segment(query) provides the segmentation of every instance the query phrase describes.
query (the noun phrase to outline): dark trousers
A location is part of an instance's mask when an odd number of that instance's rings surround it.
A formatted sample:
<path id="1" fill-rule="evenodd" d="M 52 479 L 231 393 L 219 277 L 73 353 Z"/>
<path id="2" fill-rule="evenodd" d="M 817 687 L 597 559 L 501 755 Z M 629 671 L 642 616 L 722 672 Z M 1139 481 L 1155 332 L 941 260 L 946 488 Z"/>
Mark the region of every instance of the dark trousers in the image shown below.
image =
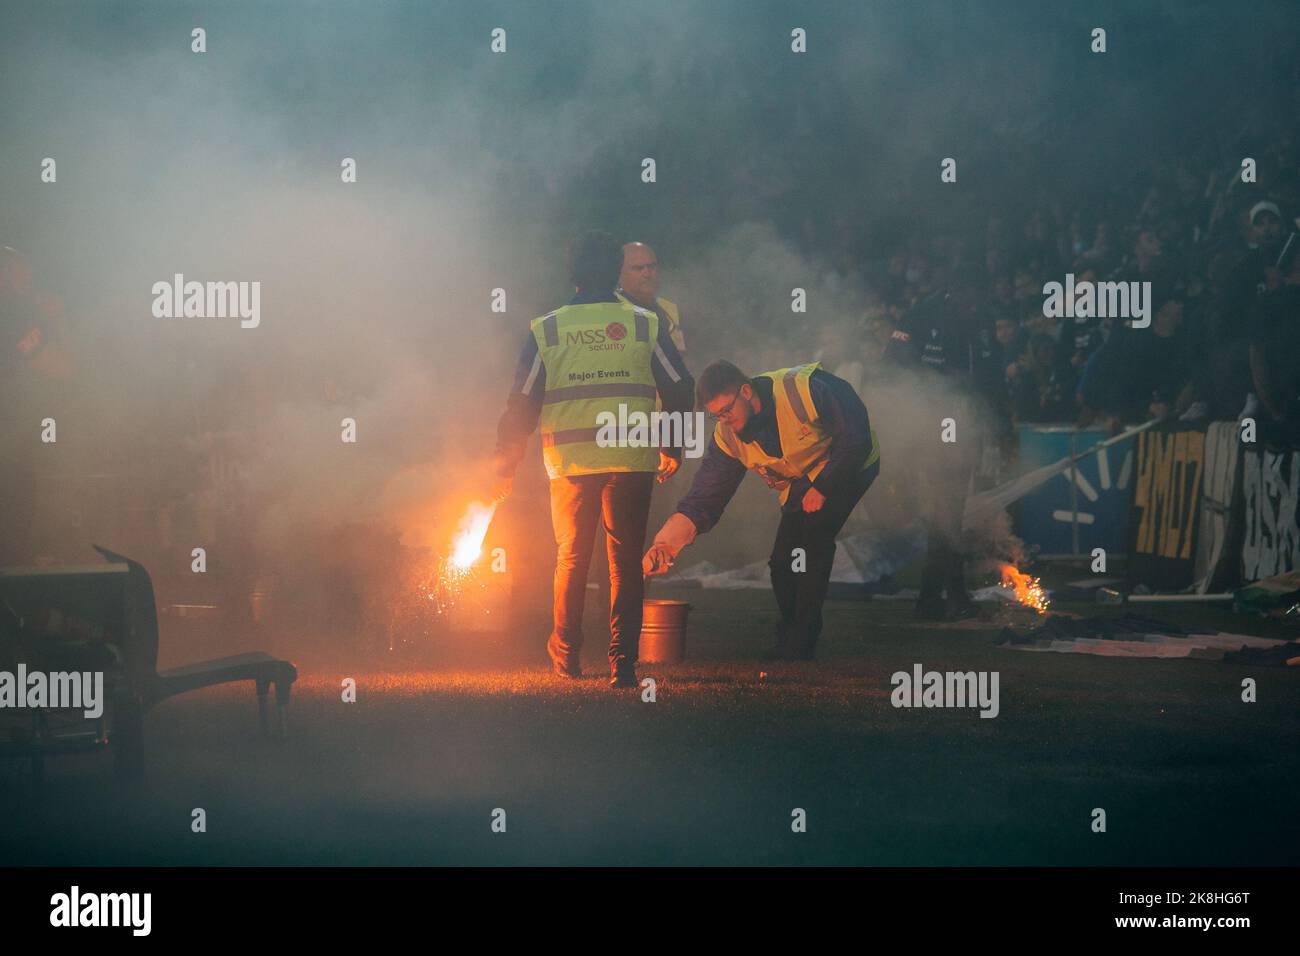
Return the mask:
<path id="1" fill-rule="evenodd" d="M 554 582 L 554 628 L 547 647 L 554 661 L 575 665 L 583 642 L 582 625 L 587 580 L 598 523 L 602 523 L 606 537 L 610 584 L 610 642 L 608 655 L 612 669 L 631 666 L 637 661 L 644 591 L 641 563 L 655 473 L 651 472 L 620 472 L 557 478 L 550 482 L 552 521 L 557 544 L 557 558 Z"/>
<path id="2" fill-rule="evenodd" d="M 827 592 L 836 549 L 835 538 L 879 471 L 878 461 L 862 472 L 844 487 L 829 494 L 821 509 L 815 512 L 789 511 L 783 513 L 769 561 L 772 585 L 781 616 L 775 649 L 778 656 L 811 660 L 823 626 L 822 611 Z M 803 549 L 805 565 L 796 563 L 795 548 Z"/>
<path id="3" fill-rule="evenodd" d="M 948 606 L 955 609 L 970 603 L 971 599 L 965 587 L 964 572 L 964 557 L 960 546 L 961 520 L 966 498 L 953 494 L 940 494 L 928 501 L 926 524 L 927 546 L 923 564 L 918 600 L 922 606 L 942 601 L 946 590 Z"/>
<path id="4" fill-rule="evenodd" d="M 962 521 L 969 487 L 974 466 L 969 455 L 954 456 L 951 463 L 919 476 L 920 498 L 924 512 L 927 537 L 927 547 L 923 563 L 917 606 L 943 605 L 946 590 L 948 610 L 957 610 L 972 603 L 965 586 L 963 553 L 961 549 Z"/>

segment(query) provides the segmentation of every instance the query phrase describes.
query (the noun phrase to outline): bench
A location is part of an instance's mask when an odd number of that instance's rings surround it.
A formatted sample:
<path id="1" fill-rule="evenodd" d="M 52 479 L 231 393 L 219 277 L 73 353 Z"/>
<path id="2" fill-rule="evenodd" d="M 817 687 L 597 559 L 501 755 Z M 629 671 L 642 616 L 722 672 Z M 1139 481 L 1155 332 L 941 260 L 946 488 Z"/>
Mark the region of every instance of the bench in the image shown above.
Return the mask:
<path id="1" fill-rule="evenodd" d="M 35 779 L 40 779 L 44 756 L 111 748 L 116 772 L 123 776 L 139 776 L 144 770 L 144 717 L 156 704 L 172 696 L 223 683 L 251 681 L 256 687 L 261 735 L 282 740 L 286 732 L 286 712 L 297 671 L 293 664 L 261 652 L 245 653 L 159 671 L 156 666 L 159 642 L 158 619 L 153 586 L 147 570 L 136 561 L 96 545 L 108 564 L 52 569 L 0 569 L 0 646 L 35 670 L 104 670 L 107 705 L 104 716 L 67 734 L 56 731 L 49 712 L 33 710 L 31 724 L 0 740 L 0 755 L 30 758 Z M 269 690 L 275 686 L 275 710 L 270 707 Z"/>

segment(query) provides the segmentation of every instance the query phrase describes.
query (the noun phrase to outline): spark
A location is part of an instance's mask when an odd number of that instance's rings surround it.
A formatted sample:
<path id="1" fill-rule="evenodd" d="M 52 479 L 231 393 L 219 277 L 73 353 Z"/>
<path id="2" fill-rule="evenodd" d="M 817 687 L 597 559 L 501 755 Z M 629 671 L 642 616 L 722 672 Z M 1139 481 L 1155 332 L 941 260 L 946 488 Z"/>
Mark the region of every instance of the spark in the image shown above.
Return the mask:
<path id="1" fill-rule="evenodd" d="M 1049 602 L 1038 578 L 1022 572 L 1010 564 L 1003 564 L 1001 570 L 1001 583 L 1003 587 L 1012 590 L 1018 602 L 1035 610 L 1040 615 L 1046 614 Z"/>
<path id="2" fill-rule="evenodd" d="M 467 507 L 443 551 L 436 553 L 424 548 L 412 549 L 405 556 L 384 621 L 390 651 L 405 647 L 409 649 L 444 636 L 452 629 L 493 615 L 491 577 L 481 563 L 483 541 L 495 511 L 495 505 L 474 502 Z"/>

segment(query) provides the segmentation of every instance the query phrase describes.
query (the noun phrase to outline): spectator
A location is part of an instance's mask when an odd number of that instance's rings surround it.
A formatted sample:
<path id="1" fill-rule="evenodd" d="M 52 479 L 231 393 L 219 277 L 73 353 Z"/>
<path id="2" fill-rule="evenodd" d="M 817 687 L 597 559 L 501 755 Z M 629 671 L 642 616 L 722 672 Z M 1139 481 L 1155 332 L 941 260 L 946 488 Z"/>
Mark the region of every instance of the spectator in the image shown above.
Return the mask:
<path id="1" fill-rule="evenodd" d="M 1160 301 L 1150 329 L 1133 329 L 1128 321 L 1117 327 L 1105 344 L 1088 364 L 1084 382 L 1079 385 L 1089 411 L 1095 410 L 1110 432 L 1116 433 L 1123 423 L 1139 423 L 1153 418 L 1166 420 L 1186 411 L 1192 400 L 1194 376 L 1187 336 L 1180 334 L 1183 321 L 1183 302 L 1180 294 L 1170 294 Z"/>
<path id="2" fill-rule="evenodd" d="M 1255 321 L 1250 331 L 1249 356 L 1253 387 L 1261 405 L 1260 437 L 1263 442 L 1290 447 L 1300 445 L 1300 345 L 1300 254 L 1291 253 L 1284 264 L 1285 274 L 1273 267 L 1266 269 L 1265 291 L 1260 297 Z"/>
<path id="3" fill-rule="evenodd" d="M 1216 349 L 1223 350 L 1222 372 L 1231 393 L 1244 401 L 1237 417 L 1254 416 L 1259 410 L 1250 369 L 1248 346 L 1249 331 L 1255 323 L 1259 300 L 1266 290 L 1268 279 L 1266 271 L 1274 262 L 1282 242 L 1282 221 L 1279 207 L 1274 202 L 1260 201 L 1249 210 L 1244 246 L 1224 281 L 1218 312 L 1218 322 L 1213 332 Z"/>
<path id="4" fill-rule="evenodd" d="M 1077 381 L 1088 359 L 1105 342 L 1097 316 L 1079 316 L 1077 309 L 1075 316 L 1065 320 L 1061 327 L 1059 341 L 1060 362 L 1063 374 Z M 1076 284 L 1076 297 L 1082 293 L 1084 283 L 1095 284 L 1098 280 L 1098 270 L 1086 261 L 1080 261 L 1072 268 Z"/>
<path id="5" fill-rule="evenodd" d="M 1036 423 L 1064 421 L 1072 417 L 1071 399 L 1073 391 L 1060 377 L 1060 366 L 1056 359 L 1057 342 L 1049 335 L 1041 332 L 1032 335 L 1023 353 L 1007 370 L 1013 413 L 1016 421 Z"/>

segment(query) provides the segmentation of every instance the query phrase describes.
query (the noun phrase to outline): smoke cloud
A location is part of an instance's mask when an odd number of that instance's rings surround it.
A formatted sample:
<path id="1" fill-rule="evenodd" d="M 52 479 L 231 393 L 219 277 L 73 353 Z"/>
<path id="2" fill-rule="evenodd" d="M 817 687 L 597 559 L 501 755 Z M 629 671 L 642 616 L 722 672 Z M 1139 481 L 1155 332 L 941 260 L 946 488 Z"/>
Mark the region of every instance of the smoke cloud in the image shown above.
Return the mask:
<path id="1" fill-rule="evenodd" d="M 528 320 L 567 300 L 562 242 L 593 226 L 656 246 L 666 295 L 681 303 L 692 371 L 725 356 L 752 373 L 818 358 L 829 368 L 859 359 L 864 320 L 876 302 L 861 258 L 987 212 L 983 200 L 939 194 L 937 161 L 965 142 L 963 173 L 1016 184 L 1025 171 L 999 169 L 1020 137 L 1088 116 L 1089 103 L 1064 103 L 1074 22 L 1041 31 L 978 11 L 926 18 L 922 37 L 906 11 L 836 7 L 794 11 L 777 4 L 163 4 L 9 4 L 0 38 L 1 240 L 29 258 L 74 367 L 70 378 L 24 384 L 24 409 L 59 419 L 58 453 L 42 460 L 34 548 L 52 560 L 87 560 L 91 540 L 132 555 L 154 572 L 162 601 L 239 604 L 255 591 L 305 634 L 360 617 L 390 587 L 400 549 L 441 548 L 470 499 L 486 494 L 495 426 Z M 893 469 L 912 468 L 950 397 L 914 382 L 865 380 L 862 391 L 883 445 L 882 488 Z M 549 593 L 549 526 L 543 474 L 535 445 L 492 535 L 517 543 L 516 587 Z M 237 318 L 152 318 L 150 287 L 179 273 L 188 280 L 261 282 L 261 326 L 243 330 Z M 727 533 L 700 539 L 695 555 L 733 566 L 765 555 L 778 515 L 768 490 L 750 481 L 733 503 Z M 1100 180 L 1132 160 L 1109 133 L 1082 150 Z M 874 226 L 865 246 L 850 250 L 824 211 L 841 206 Z M 1131 42 L 1141 51 L 1155 49 L 1184 4 L 1156 8 Z M 652 522 L 662 521 L 689 482 L 691 465 L 657 496 Z M 222 584 L 195 581 L 188 555 L 203 545 Z M 873 488 L 857 521 L 894 520 Z M 792 17 L 811 37 L 809 56 L 788 55 Z M 808 313 L 789 311 L 793 287 L 807 290 Z M 507 30 L 507 53 L 490 52 L 490 30 Z M 645 156 L 657 158 L 658 182 L 639 180 Z M 57 184 L 40 182 L 43 158 L 57 160 Z M 344 159 L 357 161 L 356 184 L 340 181 Z M 490 311 L 495 288 L 507 290 L 507 312 Z M 191 52 L 193 28 L 205 29 L 207 52 Z M 356 422 L 356 443 L 341 441 L 345 418 Z"/>

